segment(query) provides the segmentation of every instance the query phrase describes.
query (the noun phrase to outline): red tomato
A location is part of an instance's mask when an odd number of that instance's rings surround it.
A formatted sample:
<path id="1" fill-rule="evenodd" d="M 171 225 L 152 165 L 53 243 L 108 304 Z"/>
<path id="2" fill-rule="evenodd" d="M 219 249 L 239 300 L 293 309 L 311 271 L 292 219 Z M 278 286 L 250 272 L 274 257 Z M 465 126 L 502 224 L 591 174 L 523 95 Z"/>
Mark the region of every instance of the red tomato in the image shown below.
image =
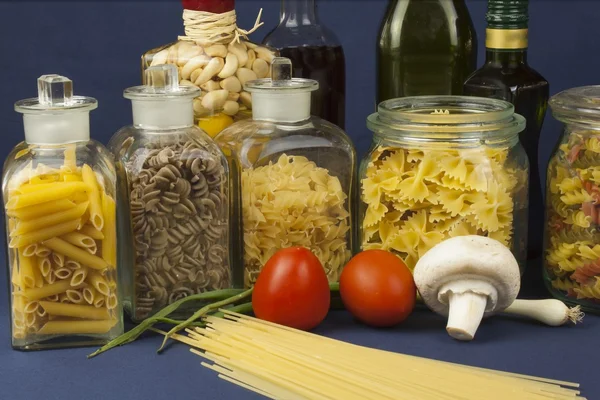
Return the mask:
<path id="1" fill-rule="evenodd" d="M 318 258 L 309 249 L 298 247 L 293 247 L 280 250 L 272 256 L 261 271 L 255 284 L 252 296 L 252 304 L 255 315 L 261 319 L 298 329 L 309 330 L 321 323 L 327 314 L 330 303 L 329 283 L 325 272 Z"/>
<path id="2" fill-rule="evenodd" d="M 403 261 L 392 253 L 381 250 L 368 250 L 358 254 L 350 260 L 344 268 L 340 278 L 340 294 L 345 307 L 359 320 L 369 325 L 377 327 L 387 327 L 395 325 L 407 318 L 414 308 L 416 295 L 416 287 L 411 273 Z"/>

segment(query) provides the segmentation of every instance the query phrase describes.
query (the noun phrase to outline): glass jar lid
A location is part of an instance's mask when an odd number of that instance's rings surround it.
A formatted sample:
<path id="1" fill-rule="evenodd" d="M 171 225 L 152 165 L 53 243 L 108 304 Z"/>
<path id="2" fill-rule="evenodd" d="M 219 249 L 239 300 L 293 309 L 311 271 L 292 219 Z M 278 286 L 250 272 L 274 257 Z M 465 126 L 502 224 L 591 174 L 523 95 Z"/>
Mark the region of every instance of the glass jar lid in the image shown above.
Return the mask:
<path id="1" fill-rule="evenodd" d="M 593 86 L 588 86 L 573 88 L 564 91 L 557 94 L 550 99 L 549 104 L 552 110 L 554 116 L 558 119 L 563 121 L 568 120 L 585 123 L 586 121 L 596 124 L 600 122 L 600 84 Z"/>
<path id="2" fill-rule="evenodd" d="M 251 93 L 261 92 L 282 93 L 298 93 L 316 91 L 319 87 L 319 83 L 315 80 L 299 78 L 292 78 L 292 64 L 290 59 L 283 57 L 275 57 L 271 65 L 271 78 L 260 79 L 247 82 L 244 86 L 245 90 Z"/>
<path id="3" fill-rule="evenodd" d="M 192 99 L 199 96 L 202 92 L 196 86 L 186 85 L 179 85 L 179 73 L 177 67 L 171 64 L 166 64 L 149 67 L 145 70 L 144 79 L 144 85 L 129 88 L 124 90 L 124 97 L 128 99 L 139 100 L 179 99 L 186 98 Z"/>
<path id="4" fill-rule="evenodd" d="M 77 96 L 73 96 L 73 83 L 69 78 L 55 74 L 50 74 L 39 77 L 37 81 L 38 87 L 38 97 L 21 100 L 15 103 L 15 111 L 26 114 L 40 113 L 41 114 L 51 114 L 75 111 L 79 112 L 84 111 L 90 111 L 97 108 L 97 100 L 91 97 Z"/>
<path id="5" fill-rule="evenodd" d="M 389 134 L 402 133 L 425 137 L 429 136 L 433 139 L 442 137 L 446 134 L 457 135 L 461 138 L 480 138 L 483 133 L 513 136 L 523 131 L 526 123 L 524 117 L 514 113 L 514 107 L 511 103 L 500 100 L 486 98 L 462 96 L 417 96 L 387 100 L 378 105 L 378 112 L 370 115 L 367 120 L 367 127 L 375 133 L 383 135 Z"/>

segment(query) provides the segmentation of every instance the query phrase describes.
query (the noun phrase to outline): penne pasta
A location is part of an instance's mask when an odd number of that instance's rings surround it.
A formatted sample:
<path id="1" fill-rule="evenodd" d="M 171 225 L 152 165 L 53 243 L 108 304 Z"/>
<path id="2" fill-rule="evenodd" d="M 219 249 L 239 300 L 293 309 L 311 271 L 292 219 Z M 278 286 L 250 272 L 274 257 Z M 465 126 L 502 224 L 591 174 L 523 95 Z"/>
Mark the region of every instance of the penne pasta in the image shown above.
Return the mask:
<path id="1" fill-rule="evenodd" d="M 110 296 L 110 288 L 105 278 L 101 275 L 95 271 L 90 271 L 86 280 L 90 284 L 101 294 L 105 296 Z"/>
<path id="2" fill-rule="evenodd" d="M 29 288 L 23 291 L 23 296 L 30 300 L 39 300 L 39 299 L 57 294 L 65 293 L 67 290 L 72 288 L 69 281 L 59 281 L 52 284 L 46 285 L 40 288 Z M 51 273 L 50 276 L 54 276 Z"/>
<path id="3" fill-rule="evenodd" d="M 74 220 L 81 219 L 88 206 L 88 203 L 81 203 L 71 209 L 62 211 L 52 214 L 46 215 L 42 217 L 18 223 L 16 229 L 10 233 L 11 237 L 19 236 L 34 231 L 42 229 L 62 223 Z"/>
<path id="4" fill-rule="evenodd" d="M 54 237 L 43 242 L 43 244 L 54 251 L 70 258 L 81 263 L 81 264 L 97 270 L 107 269 L 108 265 L 102 258 L 92 255 L 85 251 L 57 237 Z"/>
<path id="5" fill-rule="evenodd" d="M 43 241 L 60 236 L 69 232 L 75 231 L 81 222 L 78 220 L 73 220 L 49 227 L 28 233 L 24 235 L 12 238 L 9 244 L 9 248 L 19 248 Z"/>
<path id="6" fill-rule="evenodd" d="M 81 267 L 73 272 L 70 282 L 72 286 L 76 286 L 80 285 L 84 283 L 87 277 L 89 271 L 87 267 Z"/>
<path id="7" fill-rule="evenodd" d="M 38 304 L 49 314 L 93 320 L 106 320 L 110 319 L 109 311 L 105 308 L 101 309 L 86 305 L 68 304 L 55 303 L 42 301 Z"/>
<path id="8" fill-rule="evenodd" d="M 78 290 L 70 289 L 66 291 L 67 299 L 68 297 L 69 301 L 75 304 L 80 304 L 84 302 L 84 299 L 82 293 Z"/>
<path id="9" fill-rule="evenodd" d="M 87 184 L 90 189 L 87 191 L 90 204 L 90 220 L 93 226 L 98 230 L 102 230 L 104 223 L 104 219 L 102 213 L 100 192 L 96 175 L 90 166 L 86 164 L 82 168 L 82 175 L 84 183 Z"/>
<path id="10" fill-rule="evenodd" d="M 44 281 L 49 284 L 51 284 L 55 283 L 56 280 L 56 276 L 52 273 L 50 273 L 50 274 L 44 277 Z"/>
<path id="11" fill-rule="evenodd" d="M 65 262 L 65 266 L 73 270 L 81 269 L 82 267 L 82 265 L 78 262 L 70 259 Z"/>
<path id="12" fill-rule="evenodd" d="M 39 257 L 46 257 L 50 256 L 51 252 L 51 250 L 44 246 L 40 244 L 38 244 L 34 246 L 36 246 L 35 255 Z"/>
<path id="13" fill-rule="evenodd" d="M 116 308 L 118 304 L 118 301 L 116 295 L 113 293 L 112 293 L 106 298 L 105 303 L 108 310 L 111 310 Z"/>
<path id="14" fill-rule="evenodd" d="M 68 298 L 66 293 L 60 293 L 58 301 L 61 303 L 68 303 L 71 301 Z"/>
<path id="15" fill-rule="evenodd" d="M 13 258 L 12 264 L 11 279 L 11 283 L 15 286 L 19 288 L 22 288 L 23 284 L 21 278 L 20 271 L 19 273 L 18 263 L 16 258 Z"/>
<path id="16" fill-rule="evenodd" d="M 35 282 L 35 287 L 39 288 L 43 286 L 44 284 L 44 280 L 40 270 L 38 266 L 39 260 L 37 257 L 32 257 L 33 263 L 33 267 L 32 265 Z"/>
<path id="17" fill-rule="evenodd" d="M 79 321 L 60 321 L 56 320 L 47 322 L 38 332 L 38 334 L 88 334 L 105 333 L 107 332 L 116 325 L 117 321 L 115 318 L 110 320 L 103 320 L 91 321 L 87 320 Z"/>
<path id="18" fill-rule="evenodd" d="M 56 295 L 49 296 L 43 299 L 46 301 L 52 301 L 54 302 L 59 301 L 59 296 L 55 294 Z"/>
<path id="19" fill-rule="evenodd" d="M 36 255 L 37 247 L 36 243 L 31 245 L 27 246 L 23 249 L 23 255 L 27 257 L 31 257 L 35 255 Z"/>
<path id="20" fill-rule="evenodd" d="M 104 306 L 105 300 L 103 296 L 98 296 L 94 301 L 93 303 L 94 307 L 99 308 Z"/>
<path id="21" fill-rule="evenodd" d="M 57 279 L 59 279 L 63 280 L 71 278 L 73 271 L 68 268 L 64 267 L 63 267 L 54 271 L 54 275 L 55 275 Z"/>
<path id="22" fill-rule="evenodd" d="M 102 206 L 105 219 L 105 224 L 103 232 L 104 236 L 102 243 L 102 257 L 111 267 L 116 267 L 116 224 L 115 220 L 116 214 L 116 205 L 114 199 L 104 192 L 102 194 Z"/>
<path id="23" fill-rule="evenodd" d="M 94 239 L 82 233 L 78 232 L 71 232 L 60 237 L 62 239 L 71 244 L 83 248 L 96 247 L 96 243 Z"/>
<path id="24" fill-rule="evenodd" d="M 52 255 L 52 259 L 55 265 L 59 267 L 63 267 L 65 264 L 65 256 L 59 253 L 53 252 Z"/>
<path id="25" fill-rule="evenodd" d="M 46 310 L 41 307 L 38 307 L 37 311 L 36 309 L 36 315 L 37 313 L 38 317 L 42 317 L 40 318 L 46 317 L 47 313 Z"/>
<path id="26" fill-rule="evenodd" d="M 22 194 L 33 193 L 42 190 L 46 190 L 50 188 L 54 187 L 55 183 L 53 182 L 46 182 L 44 183 L 25 183 L 20 186 L 17 190 L 17 195 Z"/>
<path id="27" fill-rule="evenodd" d="M 79 182 L 83 181 L 80 175 L 76 173 L 72 173 L 65 171 L 63 172 L 61 171 L 59 180 L 63 182 Z"/>
<path id="28" fill-rule="evenodd" d="M 26 304 L 24 308 L 24 312 L 27 314 L 28 313 L 35 313 L 39 306 L 39 304 L 37 301 L 33 301 Z"/>
<path id="29" fill-rule="evenodd" d="M 91 286 L 87 286 L 82 291 L 84 299 L 88 304 L 93 305 L 95 300 L 96 300 L 99 295 L 95 288 Z"/>
<path id="30" fill-rule="evenodd" d="M 43 277 L 46 277 L 51 274 L 52 270 L 52 264 L 49 258 L 47 257 L 43 257 L 45 258 L 39 258 L 38 261 L 38 268 L 40 271 Z"/>
<path id="31" fill-rule="evenodd" d="M 88 184 L 85 182 L 54 182 L 48 187 L 29 193 L 14 196 L 10 198 L 6 204 L 6 210 L 15 210 L 52 201 L 66 198 L 79 191 L 92 192 L 94 188 L 90 188 Z M 97 186 L 95 189 L 97 191 Z"/>
<path id="32" fill-rule="evenodd" d="M 36 288 L 36 278 L 34 274 L 34 269 L 38 268 L 34 268 L 36 260 L 32 257 L 28 257 L 24 256 L 22 252 L 19 250 L 18 258 L 20 269 L 20 278 L 22 283 L 25 288 Z"/>
<path id="33" fill-rule="evenodd" d="M 29 220 L 41 217 L 45 215 L 51 214 L 73 208 L 76 204 L 74 202 L 67 199 L 60 199 L 44 203 L 43 207 L 36 205 L 16 210 L 8 211 L 6 215 L 16 218 L 20 220 Z"/>
<path id="34" fill-rule="evenodd" d="M 34 312 L 32 313 L 27 313 L 26 312 L 24 321 L 26 327 L 34 326 L 35 325 L 38 318 L 37 314 Z"/>
<path id="35" fill-rule="evenodd" d="M 79 231 L 79 232 L 92 238 L 97 240 L 101 240 L 104 239 L 104 235 L 103 235 L 102 231 L 98 230 L 94 227 L 92 225 L 86 224 Z"/>

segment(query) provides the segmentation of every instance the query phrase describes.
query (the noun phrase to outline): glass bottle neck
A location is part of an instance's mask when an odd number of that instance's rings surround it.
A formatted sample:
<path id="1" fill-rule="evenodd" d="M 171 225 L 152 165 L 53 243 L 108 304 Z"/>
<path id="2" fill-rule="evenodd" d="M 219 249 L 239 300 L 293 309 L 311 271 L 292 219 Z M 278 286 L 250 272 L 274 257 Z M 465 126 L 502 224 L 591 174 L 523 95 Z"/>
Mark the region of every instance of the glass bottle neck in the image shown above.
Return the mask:
<path id="1" fill-rule="evenodd" d="M 281 3 L 280 20 L 280 24 L 288 27 L 292 27 L 309 25 L 313 25 L 317 24 L 316 0 L 282 0 Z"/>
<path id="2" fill-rule="evenodd" d="M 527 64 L 527 49 L 508 50 L 504 49 L 496 49 L 486 48 L 486 63 L 490 64 L 511 66 L 516 65 L 522 65 Z"/>

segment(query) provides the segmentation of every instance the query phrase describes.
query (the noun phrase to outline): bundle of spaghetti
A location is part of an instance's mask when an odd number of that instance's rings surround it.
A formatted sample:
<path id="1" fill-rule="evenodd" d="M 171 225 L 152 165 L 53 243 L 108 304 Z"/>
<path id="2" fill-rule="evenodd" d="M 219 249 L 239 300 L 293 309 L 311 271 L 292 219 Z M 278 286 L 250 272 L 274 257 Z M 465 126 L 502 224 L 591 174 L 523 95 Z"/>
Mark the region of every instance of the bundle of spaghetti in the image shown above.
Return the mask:
<path id="1" fill-rule="evenodd" d="M 396 400 L 431 399 L 447 400 L 458 399 L 582 399 L 576 383 L 567 382 L 474 367 L 369 348 L 289 328 L 224 310 L 225 318 L 211 317 L 205 318 L 206 328 L 187 329 L 187 336 L 174 334 L 173 338 L 192 346 L 192 352 L 212 362 L 201 364 L 217 372 L 220 378 L 269 398 L 278 399 L 392 399 Z"/>

